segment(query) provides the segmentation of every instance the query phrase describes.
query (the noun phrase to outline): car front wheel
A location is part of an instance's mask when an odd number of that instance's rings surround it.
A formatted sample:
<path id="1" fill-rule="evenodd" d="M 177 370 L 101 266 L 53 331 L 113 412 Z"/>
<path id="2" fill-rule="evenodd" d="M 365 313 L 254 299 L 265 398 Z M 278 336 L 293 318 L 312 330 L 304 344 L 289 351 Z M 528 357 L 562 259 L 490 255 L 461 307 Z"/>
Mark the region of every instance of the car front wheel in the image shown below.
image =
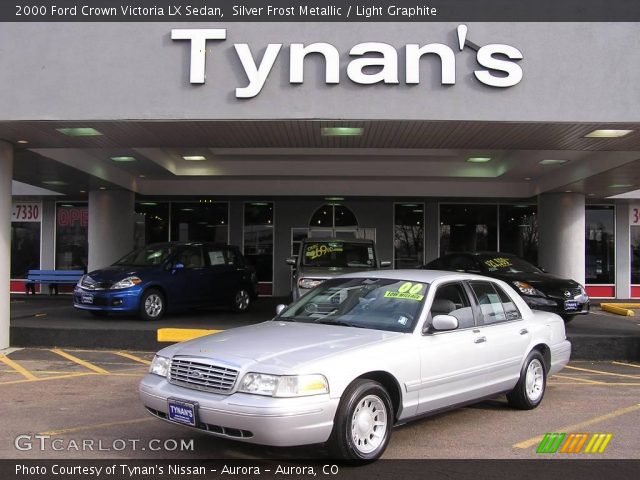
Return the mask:
<path id="1" fill-rule="evenodd" d="M 251 296 L 249 292 L 246 288 L 242 287 L 235 293 L 232 305 L 232 310 L 235 312 L 244 312 L 248 310 L 251 304 Z"/>
<path id="2" fill-rule="evenodd" d="M 144 320 L 151 321 L 160 319 L 164 315 L 166 308 L 165 298 L 159 290 L 155 289 L 150 289 L 145 291 L 141 299 L 140 308 L 140 317 Z"/>
<path id="3" fill-rule="evenodd" d="M 520 378 L 514 389 L 506 395 L 510 405 L 515 408 L 525 410 L 535 409 L 541 402 L 545 392 L 546 386 L 546 371 L 543 357 L 539 351 L 532 350 L 525 361 L 520 374 Z"/>
<path id="4" fill-rule="evenodd" d="M 332 434 L 329 443 L 331 453 L 335 458 L 368 461 L 372 461 L 377 459 L 383 454 L 390 440 L 393 417 L 393 410 L 390 398 L 386 390 L 380 383 L 365 379 L 359 379 L 350 385 L 344 393 L 337 411 Z"/>

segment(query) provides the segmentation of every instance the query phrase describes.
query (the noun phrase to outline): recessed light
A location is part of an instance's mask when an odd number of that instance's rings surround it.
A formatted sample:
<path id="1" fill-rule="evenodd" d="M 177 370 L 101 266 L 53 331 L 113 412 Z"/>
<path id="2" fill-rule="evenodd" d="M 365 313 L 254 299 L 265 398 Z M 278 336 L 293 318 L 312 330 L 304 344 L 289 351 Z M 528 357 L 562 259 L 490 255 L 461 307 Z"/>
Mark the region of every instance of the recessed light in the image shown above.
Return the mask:
<path id="1" fill-rule="evenodd" d="M 190 212 L 195 210 L 192 208 L 181 208 L 181 211 L 186 212 Z"/>
<path id="2" fill-rule="evenodd" d="M 571 193 L 574 191 L 570 190 L 565 190 L 565 193 Z"/>
<path id="3" fill-rule="evenodd" d="M 544 159 L 539 162 L 539 164 L 544 166 L 559 165 L 563 164 L 567 162 L 567 160 L 559 159 Z"/>
<path id="4" fill-rule="evenodd" d="M 486 163 L 490 161 L 492 159 L 489 157 L 471 157 L 467 159 L 467 162 L 474 163 Z"/>
<path id="5" fill-rule="evenodd" d="M 584 137 L 591 138 L 617 138 L 624 137 L 634 131 L 632 130 L 627 130 L 605 129 L 600 129 L 592 131 Z"/>
<path id="6" fill-rule="evenodd" d="M 266 206 L 269 204 L 265 202 L 253 202 L 249 205 L 256 206 Z"/>
<path id="7" fill-rule="evenodd" d="M 138 176 L 140 177 L 138 178 L 146 178 L 146 176 L 142 174 Z"/>
<path id="8" fill-rule="evenodd" d="M 103 135 L 102 133 L 93 128 L 87 127 L 79 127 L 75 128 L 60 128 L 56 130 L 65 135 L 72 136 L 99 136 Z"/>
<path id="9" fill-rule="evenodd" d="M 72 208 L 74 206 L 70 204 L 59 204 L 60 207 L 68 208 Z"/>
<path id="10" fill-rule="evenodd" d="M 25 144 L 29 143 L 28 140 L 17 140 L 17 143 L 21 144 Z"/>
<path id="11" fill-rule="evenodd" d="M 413 209 L 412 212 L 415 213 L 421 213 L 424 211 L 421 209 Z"/>
<path id="12" fill-rule="evenodd" d="M 325 197 L 325 200 L 328 201 L 342 201 L 345 199 L 342 197 Z"/>
<path id="13" fill-rule="evenodd" d="M 131 162 L 136 161 L 136 158 L 132 156 L 117 156 L 113 157 L 110 157 L 111 160 L 117 162 Z"/>
<path id="14" fill-rule="evenodd" d="M 67 185 L 67 183 L 63 181 L 55 180 L 46 180 L 41 182 L 43 183 L 43 184 L 55 186 L 63 186 Z"/>
<path id="15" fill-rule="evenodd" d="M 155 202 L 140 202 L 139 205 L 150 206 L 155 206 L 158 204 Z"/>
<path id="16" fill-rule="evenodd" d="M 611 184 L 613 185 L 609 185 L 608 188 L 626 188 L 634 186 L 631 184 Z"/>
<path id="17" fill-rule="evenodd" d="M 206 157 L 201 155 L 194 155 L 190 156 L 182 156 L 182 158 L 186 161 L 202 161 L 206 160 Z"/>
<path id="18" fill-rule="evenodd" d="M 100 188 L 99 186 L 99 190 L 106 190 L 106 187 L 101 186 Z"/>
<path id="19" fill-rule="evenodd" d="M 529 181 L 533 179 L 530 177 L 525 177 L 524 179 L 525 181 Z"/>
<path id="20" fill-rule="evenodd" d="M 80 190 L 79 193 L 85 194 L 86 192 L 86 190 Z"/>
<path id="21" fill-rule="evenodd" d="M 323 127 L 321 130 L 321 136 L 361 136 L 364 129 L 360 127 Z"/>

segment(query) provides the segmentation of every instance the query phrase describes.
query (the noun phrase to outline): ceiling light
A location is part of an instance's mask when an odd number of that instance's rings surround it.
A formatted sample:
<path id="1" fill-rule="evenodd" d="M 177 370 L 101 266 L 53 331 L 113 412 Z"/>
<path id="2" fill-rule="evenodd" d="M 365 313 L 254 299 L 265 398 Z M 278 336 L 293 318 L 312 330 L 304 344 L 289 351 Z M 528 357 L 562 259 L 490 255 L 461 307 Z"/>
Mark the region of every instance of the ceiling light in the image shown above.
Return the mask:
<path id="1" fill-rule="evenodd" d="M 100 188 L 99 186 L 99 190 L 106 190 L 106 187 L 101 186 Z"/>
<path id="2" fill-rule="evenodd" d="M 70 204 L 59 204 L 60 207 L 68 208 L 72 208 L 74 206 Z"/>
<path id="3" fill-rule="evenodd" d="M 140 202 L 139 205 L 150 206 L 155 206 L 158 204 L 155 202 Z"/>
<path id="4" fill-rule="evenodd" d="M 56 130 L 65 135 L 72 136 L 99 136 L 103 135 L 102 133 L 93 128 L 87 127 L 79 127 L 75 128 L 60 128 Z"/>
<path id="5" fill-rule="evenodd" d="M 471 157 L 467 159 L 467 162 L 474 163 L 486 163 L 490 161 L 492 159 L 489 157 Z"/>
<path id="6" fill-rule="evenodd" d="M 17 140 L 17 143 L 21 144 L 25 144 L 30 143 L 26 140 Z"/>
<path id="7" fill-rule="evenodd" d="M 321 130 L 321 136 L 361 136 L 364 129 L 360 127 L 323 127 Z"/>
<path id="8" fill-rule="evenodd" d="M 182 208 L 181 211 L 188 212 L 194 211 L 194 209 L 192 208 Z"/>
<path id="9" fill-rule="evenodd" d="M 574 191 L 570 190 L 565 190 L 565 193 L 571 193 Z"/>
<path id="10" fill-rule="evenodd" d="M 202 161 L 206 160 L 206 157 L 201 155 L 194 155 L 190 156 L 182 156 L 182 158 L 186 161 Z"/>
<path id="11" fill-rule="evenodd" d="M 524 177 L 525 182 L 526 181 L 529 181 L 533 179 L 530 177 Z"/>
<path id="12" fill-rule="evenodd" d="M 142 174 L 138 176 L 140 177 L 138 178 L 146 178 L 146 176 Z"/>
<path id="13" fill-rule="evenodd" d="M 62 186 L 67 185 L 67 183 L 62 181 L 56 180 L 46 180 L 41 182 L 43 183 L 43 184 L 55 186 Z"/>
<path id="14" fill-rule="evenodd" d="M 539 162 L 539 164 L 544 166 L 559 165 L 563 164 L 567 162 L 567 160 L 559 159 L 544 159 Z"/>
<path id="15" fill-rule="evenodd" d="M 328 201 L 342 201 L 345 199 L 342 197 L 325 197 L 325 200 Z"/>
<path id="16" fill-rule="evenodd" d="M 626 188 L 634 186 L 631 184 L 612 184 L 611 186 L 610 184 L 608 188 Z"/>
<path id="17" fill-rule="evenodd" d="M 86 193 L 86 190 L 80 190 L 79 193 L 84 194 Z"/>
<path id="18" fill-rule="evenodd" d="M 249 205 L 256 206 L 266 206 L 269 204 L 265 202 L 253 202 Z"/>
<path id="19" fill-rule="evenodd" d="M 415 213 L 421 213 L 424 211 L 421 209 L 413 209 L 412 212 Z"/>
<path id="20" fill-rule="evenodd" d="M 627 130 L 605 129 L 599 129 L 592 131 L 584 137 L 591 138 L 618 138 L 623 137 L 634 131 L 632 130 Z"/>
<path id="21" fill-rule="evenodd" d="M 111 160 L 117 162 L 131 162 L 136 161 L 135 157 L 131 156 L 117 156 L 113 157 L 110 157 Z"/>

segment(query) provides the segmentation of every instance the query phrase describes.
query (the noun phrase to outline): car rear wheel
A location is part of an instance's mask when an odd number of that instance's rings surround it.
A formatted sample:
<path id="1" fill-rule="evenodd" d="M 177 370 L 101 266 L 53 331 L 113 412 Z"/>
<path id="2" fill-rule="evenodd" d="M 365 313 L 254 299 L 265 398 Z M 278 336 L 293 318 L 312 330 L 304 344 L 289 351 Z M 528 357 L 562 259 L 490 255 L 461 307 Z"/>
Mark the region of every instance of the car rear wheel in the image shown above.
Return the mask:
<path id="1" fill-rule="evenodd" d="M 520 378 L 514 389 L 506 395 L 510 405 L 515 408 L 525 410 L 535 409 L 541 402 L 545 392 L 546 386 L 546 370 L 543 357 L 539 351 L 533 350 L 528 356 L 523 366 L 520 374 Z"/>
<path id="2" fill-rule="evenodd" d="M 237 290 L 237 291 L 234 297 L 232 305 L 232 310 L 235 312 L 244 312 L 248 310 L 251 304 L 251 294 L 246 288 L 242 287 Z"/>
<path id="3" fill-rule="evenodd" d="M 378 459 L 384 452 L 390 440 L 393 417 L 393 410 L 390 398 L 386 390 L 380 383 L 366 379 L 359 379 L 352 383 L 343 394 L 334 422 L 334 426 L 329 443 L 332 456 L 337 458 L 366 461 L 372 461 Z"/>
<path id="4" fill-rule="evenodd" d="M 166 303 L 163 295 L 158 289 L 150 289 L 145 291 L 141 299 L 140 306 L 140 317 L 144 320 L 151 321 L 160 319 L 164 315 L 166 308 Z"/>
<path id="5" fill-rule="evenodd" d="M 563 319 L 565 324 L 566 324 L 572 321 L 576 316 L 577 315 L 563 315 L 561 316 Z"/>

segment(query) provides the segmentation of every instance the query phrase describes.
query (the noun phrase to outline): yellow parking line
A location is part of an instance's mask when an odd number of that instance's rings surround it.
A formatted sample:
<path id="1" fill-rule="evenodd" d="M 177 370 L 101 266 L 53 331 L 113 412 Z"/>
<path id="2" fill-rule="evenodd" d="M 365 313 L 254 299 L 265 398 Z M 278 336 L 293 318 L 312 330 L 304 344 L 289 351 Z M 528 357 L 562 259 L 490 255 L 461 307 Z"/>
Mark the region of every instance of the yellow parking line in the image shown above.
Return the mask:
<path id="1" fill-rule="evenodd" d="M 40 377 L 33 380 L 16 380 L 12 381 L 0 382 L 0 385 L 18 384 L 22 383 L 39 382 L 51 380 L 64 379 L 83 376 L 95 375 L 95 373 L 88 372 L 84 373 L 76 373 L 57 376 L 44 377 Z"/>
<path id="2" fill-rule="evenodd" d="M 640 365 L 637 365 L 628 363 L 612 361 L 611 363 L 616 365 L 627 366 L 636 368 L 640 368 Z"/>
<path id="3" fill-rule="evenodd" d="M 161 328 L 157 330 L 157 342 L 167 342 L 174 343 L 181 342 L 212 334 L 221 332 L 222 330 L 192 329 L 176 328 Z"/>
<path id="4" fill-rule="evenodd" d="M 44 432 L 39 433 L 38 435 L 43 435 L 54 436 L 86 430 L 105 428 L 113 426 L 125 425 L 145 422 L 154 420 L 154 417 L 147 417 L 123 421 L 106 423 L 89 425 L 85 425 L 81 426 L 63 429 Z"/>
<path id="5" fill-rule="evenodd" d="M 640 375 L 621 374 L 615 373 L 596 370 L 588 369 L 566 365 L 564 368 L 569 369 L 580 371 L 584 371 L 586 372 L 612 376 L 630 378 L 636 379 L 640 379 Z"/>
<path id="6" fill-rule="evenodd" d="M 106 375 L 110 374 L 110 372 L 89 362 L 83 360 L 59 349 L 51 349 L 50 351 L 71 361 L 82 366 L 91 370 L 97 373 Z"/>
<path id="7" fill-rule="evenodd" d="M 140 363 L 147 365 L 150 365 L 151 363 L 150 361 L 146 360 L 126 352 L 112 352 L 116 355 L 133 360 Z"/>
<path id="8" fill-rule="evenodd" d="M 22 375 L 29 380 L 37 380 L 38 377 L 34 375 L 28 370 L 4 355 L 0 355 L 0 361 Z"/>
<path id="9" fill-rule="evenodd" d="M 607 383 L 603 382 L 575 377 L 565 376 L 555 374 L 557 375 L 553 375 L 553 378 L 559 378 L 573 380 L 580 382 L 582 382 L 592 384 L 605 384 Z"/>
<path id="10" fill-rule="evenodd" d="M 619 409 L 607 414 L 599 416 L 577 424 L 566 426 L 551 430 L 551 431 L 562 432 L 567 432 L 578 431 L 587 426 L 602 422 L 640 409 L 640 403 L 632 406 Z M 540 443 L 544 437 L 544 435 L 540 435 L 512 445 L 513 448 L 527 449 Z"/>

